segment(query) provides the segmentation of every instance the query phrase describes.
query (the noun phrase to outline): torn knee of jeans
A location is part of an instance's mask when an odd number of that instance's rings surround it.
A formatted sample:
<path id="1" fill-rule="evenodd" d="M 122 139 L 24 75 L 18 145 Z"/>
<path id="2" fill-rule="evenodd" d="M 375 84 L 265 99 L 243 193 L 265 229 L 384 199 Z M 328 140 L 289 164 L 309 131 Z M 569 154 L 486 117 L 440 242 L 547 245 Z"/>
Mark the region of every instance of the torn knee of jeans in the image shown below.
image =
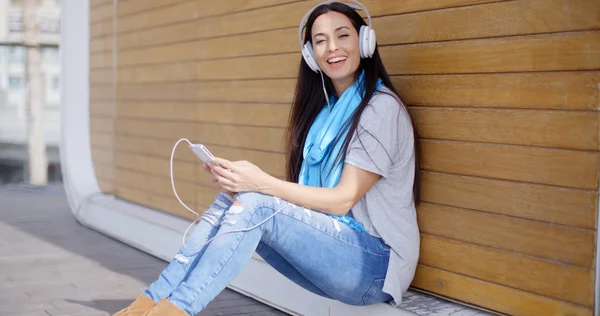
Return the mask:
<path id="1" fill-rule="evenodd" d="M 221 224 L 220 219 L 224 212 L 220 211 L 214 210 L 209 209 L 203 214 L 202 219 L 214 226 L 218 226 Z"/>
<path id="2" fill-rule="evenodd" d="M 181 253 L 177 253 L 174 257 L 173 259 L 178 262 L 182 263 L 183 264 L 189 264 L 191 260 L 191 257 L 189 257 Z"/>
<path id="3" fill-rule="evenodd" d="M 223 225 L 235 225 L 237 222 L 235 218 L 240 214 L 244 212 L 244 207 L 239 200 L 235 200 L 231 207 L 227 210 L 226 215 L 222 222 Z"/>

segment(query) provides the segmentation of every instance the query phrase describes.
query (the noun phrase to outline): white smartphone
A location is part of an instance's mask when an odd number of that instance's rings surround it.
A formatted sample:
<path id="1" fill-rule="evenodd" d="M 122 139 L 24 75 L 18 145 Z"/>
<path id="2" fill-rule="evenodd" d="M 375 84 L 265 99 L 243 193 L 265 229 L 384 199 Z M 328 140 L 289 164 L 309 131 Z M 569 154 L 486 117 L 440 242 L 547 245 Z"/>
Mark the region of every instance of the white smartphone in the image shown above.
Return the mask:
<path id="1" fill-rule="evenodd" d="M 204 145 L 200 144 L 194 144 L 190 145 L 191 150 L 204 162 L 207 163 L 213 160 L 214 156 Z"/>

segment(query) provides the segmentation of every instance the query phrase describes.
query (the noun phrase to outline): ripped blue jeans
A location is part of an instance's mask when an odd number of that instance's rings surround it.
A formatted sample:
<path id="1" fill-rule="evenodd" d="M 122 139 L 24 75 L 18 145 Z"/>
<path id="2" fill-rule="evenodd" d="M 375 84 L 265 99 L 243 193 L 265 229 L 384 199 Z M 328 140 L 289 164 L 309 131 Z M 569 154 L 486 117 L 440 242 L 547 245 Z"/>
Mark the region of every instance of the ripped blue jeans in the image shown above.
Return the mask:
<path id="1" fill-rule="evenodd" d="M 222 192 L 203 215 L 201 221 L 185 242 L 193 250 L 182 246 L 173 259 L 157 279 L 143 293 L 157 302 L 164 297 L 190 315 L 196 315 L 225 288 L 242 270 L 255 251 L 268 263 L 287 278 L 309 291 L 318 295 L 353 305 L 368 305 L 391 300 L 391 296 L 382 291 L 391 249 L 381 239 L 364 232 L 358 232 L 322 213 L 304 208 L 268 195 L 251 192 L 237 194 L 235 199 Z M 215 235 L 256 226 L 278 210 L 282 210 L 259 227 L 246 232 L 234 232 L 219 236 L 204 247 L 199 247 Z"/>

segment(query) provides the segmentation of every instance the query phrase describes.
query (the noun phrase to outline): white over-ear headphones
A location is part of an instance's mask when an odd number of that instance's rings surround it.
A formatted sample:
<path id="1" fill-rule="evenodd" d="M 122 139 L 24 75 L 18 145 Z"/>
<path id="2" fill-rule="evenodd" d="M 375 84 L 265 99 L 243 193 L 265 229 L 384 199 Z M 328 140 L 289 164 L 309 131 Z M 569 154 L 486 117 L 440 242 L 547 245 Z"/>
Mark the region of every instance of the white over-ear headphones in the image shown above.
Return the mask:
<path id="1" fill-rule="evenodd" d="M 366 14 L 369 22 L 368 26 L 362 25 L 359 31 L 359 50 L 361 58 L 370 58 L 373 56 L 376 46 L 376 37 L 375 32 L 372 28 L 371 16 L 365 6 L 358 1 L 354 0 L 349 0 L 359 5 L 357 6 L 350 4 L 345 4 L 355 10 L 363 10 Z M 299 26 L 299 38 L 302 54 L 305 61 L 312 70 L 316 72 L 320 72 L 320 68 L 314 57 L 314 52 L 310 41 L 308 41 L 303 46 L 302 39 L 302 32 L 305 27 L 308 16 L 318 7 L 321 5 L 339 1 L 332 0 L 328 0 L 317 5 L 308 11 L 302 19 Z"/>

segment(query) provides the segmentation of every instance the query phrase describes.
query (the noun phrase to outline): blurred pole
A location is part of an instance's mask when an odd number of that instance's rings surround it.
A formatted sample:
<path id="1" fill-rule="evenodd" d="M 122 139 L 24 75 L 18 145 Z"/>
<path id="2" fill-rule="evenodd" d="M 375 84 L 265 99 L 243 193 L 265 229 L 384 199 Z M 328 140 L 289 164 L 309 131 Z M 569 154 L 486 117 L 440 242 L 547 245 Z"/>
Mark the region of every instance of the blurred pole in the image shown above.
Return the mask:
<path id="1" fill-rule="evenodd" d="M 47 172 L 48 165 L 44 135 L 43 123 L 44 109 L 42 95 L 42 80 L 40 66 L 40 49 L 38 36 L 39 34 L 37 22 L 37 8 L 38 0 L 25 0 L 23 9 L 24 19 L 24 27 L 25 31 L 24 44 L 26 48 L 26 74 L 27 92 L 26 101 L 28 146 L 29 176 L 29 184 L 39 186 L 46 185 L 48 181 Z"/>

